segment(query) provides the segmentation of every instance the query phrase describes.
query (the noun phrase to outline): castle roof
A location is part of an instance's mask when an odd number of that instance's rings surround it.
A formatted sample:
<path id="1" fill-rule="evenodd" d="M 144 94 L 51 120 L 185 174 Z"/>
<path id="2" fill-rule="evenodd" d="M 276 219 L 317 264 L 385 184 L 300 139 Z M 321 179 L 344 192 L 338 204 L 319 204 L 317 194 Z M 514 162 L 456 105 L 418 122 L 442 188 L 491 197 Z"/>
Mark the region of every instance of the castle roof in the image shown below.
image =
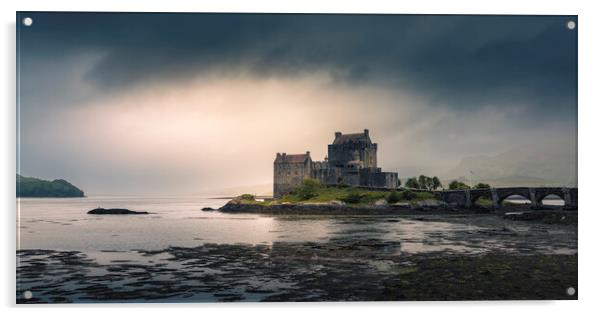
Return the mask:
<path id="1" fill-rule="evenodd" d="M 349 142 L 360 142 L 371 143 L 371 141 L 366 131 L 365 133 L 339 134 L 335 134 L 335 139 L 333 142 L 334 145 L 338 145 L 343 144 Z"/>
<path id="2" fill-rule="evenodd" d="M 304 163 L 307 159 L 311 159 L 309 152 L 308 152 L 304 154 L 288 154 L 284 153 L 282 154 L 278 153 L 276 158 L 276 162 L 295 163 Z"/>

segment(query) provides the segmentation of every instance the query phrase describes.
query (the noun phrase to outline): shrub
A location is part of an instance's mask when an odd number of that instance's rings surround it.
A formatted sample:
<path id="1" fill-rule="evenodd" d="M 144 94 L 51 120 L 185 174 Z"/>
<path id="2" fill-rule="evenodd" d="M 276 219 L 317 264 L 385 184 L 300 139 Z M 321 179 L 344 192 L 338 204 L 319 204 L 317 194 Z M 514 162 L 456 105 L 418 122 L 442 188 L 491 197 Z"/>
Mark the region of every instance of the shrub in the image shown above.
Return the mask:
<path id="1" fill-rule="evenodd" d="M 476 189 L 489 189 L 490 187 L 490 185 L 485 183 L 479 183 L 473 187 Z"/>
<path id="2" fill-rule="evenodd" d="M 455 180 L 453 180 L 449 185 L 449 189 L 452 190 L 459 190 L 470 189 L 470 186 L 462 182 Z"/>
<path id="3" fill-rule="evenodd" d="M 242 194 L 241 197 L 242 200 L 246 200 L 253 201 L 255 200 L 255 196 L 251 194 Z"/>
<path id="4" fill-rule="evenodd" d="M 392 204 L 396 203 L 402 200 L 402 194 L 396 191 L 393 191 L 389 193 L 386 199 L 387 201 L 387 203 Z"/>
<path id="5" fill-rule="evenodd" d="M 295 190 L 295 195 L 296 195 L 302 200 L 307 200 L 312 198 L 318 196 L 318 191 L 322 186 L 322 185 L 319 180 L 311 179 L 305 179 L 302 185 Z"/>
<path id="6" fill-rule="evenodd" d="M 415 199 L 417 195 L 413 192 L 409 190 L 404 190 L 401 194 L 401 198 L 409 201 Z"/>
<path id="7" fill-rule="evenodd" d="M 359 192 L 354 190 L 354 191 L 349 192 L 346 196 L 342 198 L 342 201 L 346 203 L 355 204 L 360 203 L 363 197 L 363 195 Z"/>

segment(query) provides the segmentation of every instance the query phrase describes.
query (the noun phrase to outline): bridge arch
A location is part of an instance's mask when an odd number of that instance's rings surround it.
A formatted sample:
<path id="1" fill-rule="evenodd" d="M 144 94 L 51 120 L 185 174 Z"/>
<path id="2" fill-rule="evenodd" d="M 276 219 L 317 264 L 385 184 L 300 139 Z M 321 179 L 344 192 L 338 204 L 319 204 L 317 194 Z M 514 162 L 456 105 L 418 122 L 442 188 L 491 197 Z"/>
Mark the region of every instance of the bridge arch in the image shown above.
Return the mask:
<path id="1" fill-rule="evenodd" d="M 546 206 L 551 206 L 564 207 L 566 203 L 564 199 L 565 199 L 564 195 L 559 195 L 555 193 L 550 193 L 542 197 L 541 201 L 539 201 L 540 204 Z M 546 202 L 546 198 L 557 198 L 552 200 L 559 200 L 561 201 L 561 205 L 560 203 L 550 203 L 548 199 Z"/>
<path id="2" fill-rule="evenodd" d="M 482 198 L 485 199 L 489 200 L 493 203 L 494 198 L 494 194 L 493 194 L 491 189 L 471 189 L 470 192 L 470 205 L 473 206 L 478 205 L 478 200 Z M 483 206 L 488 207 L 485 205 L 480 205 Z"/>
<path id="3" fill-rule="evenodd" d="M 540 206 L 542 203 L 543 199 L 549 196 L 556 196 L 561 199 L 565 202 L 565 191 L 561 188 L 543 188 L 539 189 L 535 189 L 535 200 Z"/>
<path id="4" fill-rule="evenodd" d="M 484 190 L 476 190 L 472 189 L 474 190 L 470 190 L 470 197 L 472 204 L 480 198 L 483 198 L 492 199 L 492 195 L 491 190 L 488 189 Z"/>
<path id="5" fill-rule="evenodd" d="M 496 190 L 497 194 L 497 205 L 502 205 L 503 201 L 508 198 L 514 196 L 518 196 L 523 198 L 527 200 L 532 204 L 533 200 L 531 194 L 531 190 L 528 188 L 501 188 Z"/>
<path id="6" fill-rule="evenodd" d="M 523 205 L 527 204 L 531 206 L 532 202 L 530 198 L 525 196 L 521 194 L 509 194 L 511 195 L 507 195 L 498 199 L 498 205 L 500 205 L 501 206 L 503 202 L 512 198 L 522 198 L 526 200 L 526 201 Z M 521 204 L 517 203 L 515 204 L 519 205 Z"/>

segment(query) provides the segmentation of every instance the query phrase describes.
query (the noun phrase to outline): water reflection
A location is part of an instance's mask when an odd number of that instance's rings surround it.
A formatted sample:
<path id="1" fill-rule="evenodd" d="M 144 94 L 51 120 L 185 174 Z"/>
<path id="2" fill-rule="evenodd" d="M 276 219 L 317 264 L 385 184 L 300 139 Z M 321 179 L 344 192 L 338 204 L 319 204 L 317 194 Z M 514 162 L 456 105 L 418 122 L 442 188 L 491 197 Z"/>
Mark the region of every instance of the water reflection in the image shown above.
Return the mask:
<path id="1" fill-rule="evenodd" d="M 227 201 L 197 197 L 127 198 L 101 197 L 80 199 L 20 199 L 19 204 L 19 249 L 47 249 L 91 252 L 140 250 L 159 250 L 171 247 L 195 247 L 206 243 L 231 244 L 271 245 L 275 242 L 326 242 L 378 240 L 397 242 L 402 253 L 414 253 L 440 251 L 463 253 L 480 253 L 485 251 L 502 249 L 511 250 L 524 248 L 528 239 L 532 250 L 546 252 L 576 250 L 576 228 L 544 226 L 531 223 L 509 222 L 493 216 L 421 216 L 407 217 L 385 216 L 348 216 L 292 215 L 266 216 L 254 214 L 226 214 L 218 212 L 204 212 L 199 209 L 206 207 L 217 208 Z M 87 215 L 87 210 L 97 207 L 124 207 L 134 210 L 142 210 L 154 213 L 149 215 L 119 216 Z"/>

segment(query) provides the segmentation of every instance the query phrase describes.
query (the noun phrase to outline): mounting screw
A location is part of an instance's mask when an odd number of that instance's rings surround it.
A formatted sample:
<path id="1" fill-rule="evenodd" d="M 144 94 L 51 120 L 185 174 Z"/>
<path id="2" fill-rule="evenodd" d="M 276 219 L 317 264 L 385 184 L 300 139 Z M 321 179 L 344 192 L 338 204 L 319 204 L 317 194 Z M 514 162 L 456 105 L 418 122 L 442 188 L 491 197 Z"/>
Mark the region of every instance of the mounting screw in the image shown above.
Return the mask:
<path id="1" fill-rule="evenodd" d="M 23 296 L 24 298 L 29 300 L 30 299 L 34 296 L 33 295 L 31 291 L 28 290 L 23 292 Z"/>
<path id="2" fill-rule="evenodd" d="M 576 22 L 571 20 L 566 23 L 566 27 L 570 30 L 571 30 L 575 29 L 576 25 Z"/>
<path id="3" fill-rule="evenodd" d="M 33 23 L 33 19 L 29 17 L 26 17 L 22 19 L 22 21 L 23 25 L 27 26 L 31 26 Z"/>
<path id="4" fill-rule="evenodd" d="M 576 291 L 574 287 L 568 287 L 566 290 L 567 295 L 572 296 L 576 293 Z"/>

